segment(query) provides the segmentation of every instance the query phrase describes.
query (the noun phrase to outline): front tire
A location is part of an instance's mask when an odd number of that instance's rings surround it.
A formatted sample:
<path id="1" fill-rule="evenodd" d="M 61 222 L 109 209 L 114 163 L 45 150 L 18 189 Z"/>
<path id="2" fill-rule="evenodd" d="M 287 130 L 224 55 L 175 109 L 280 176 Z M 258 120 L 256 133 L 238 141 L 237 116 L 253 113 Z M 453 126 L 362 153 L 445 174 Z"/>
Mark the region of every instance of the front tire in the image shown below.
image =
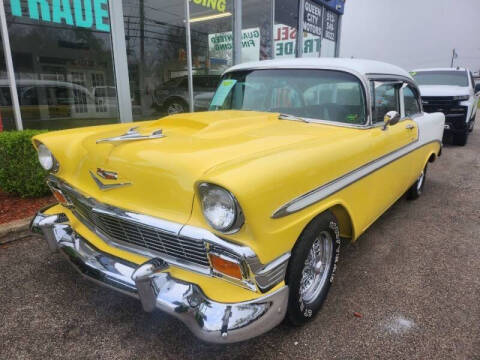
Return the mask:
<path id="1" fill-rule="evenodd" d="M 418 198 L 422 195 L 425 184 L 427 173 L 427 164 L 417 180 L 408 191 L 407 194 L 407 199 L 410 200 L 414 200 Z"/>
<path id="2" fill-rule="evenodd" d="M 340 248 L 340 235 L 337 220 L 331 212 L 327 211 L 317 217 L 305 228 L 293 249 L 286 278 L 290 291 L 286 320 L 293 325 L 300 326 L 312 319 L 319 311 L 326 298 L 335 274 Z"/>

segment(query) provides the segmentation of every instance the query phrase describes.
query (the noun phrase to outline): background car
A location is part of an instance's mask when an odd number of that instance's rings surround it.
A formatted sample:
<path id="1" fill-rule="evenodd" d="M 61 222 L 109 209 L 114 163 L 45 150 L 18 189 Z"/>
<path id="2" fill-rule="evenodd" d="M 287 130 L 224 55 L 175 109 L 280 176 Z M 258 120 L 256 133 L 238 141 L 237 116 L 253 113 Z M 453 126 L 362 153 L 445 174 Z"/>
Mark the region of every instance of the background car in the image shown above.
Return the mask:
<path id="1" fill-rule="evenodd" d="M 160 87 L 155 90 L 155 101 L 158 106 L 164 108 L 167 114 L 172 114 L 188 112 L 189 110 L 188 80 L 186 76 L 175 78 L 166 82 Z M 195 101 L 195 111 L 200 111 L 207 110 L 211 99 L 213 96 L 219 81 L 220 77 L 219 75 L 193 75 L 193 82 L 194 98 L 199 98 L 199 102 Z"/>
<path id="2" fill-rule="evenodd" d="M 442 112 L 446 115 L 445 134 L 453 134 L 453 144 L 462 146 L 466 145 L 469 132 L 473 131 L 480 93 L 480 84 L 476 85 L 471 71 L 464 68 L 435 68 L 429 69 L 414 70 L 411 73 L 415 80 L 418 84 L 421 92 L 423 107 L 426 112 Z"/>

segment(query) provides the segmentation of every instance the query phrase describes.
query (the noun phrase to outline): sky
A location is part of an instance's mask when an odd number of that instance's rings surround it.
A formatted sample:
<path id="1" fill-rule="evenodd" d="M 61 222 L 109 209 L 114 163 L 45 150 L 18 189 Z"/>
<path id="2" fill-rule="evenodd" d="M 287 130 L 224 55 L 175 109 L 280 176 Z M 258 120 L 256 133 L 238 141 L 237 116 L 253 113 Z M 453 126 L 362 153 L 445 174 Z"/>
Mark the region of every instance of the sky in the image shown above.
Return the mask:
<path id="1" fill-rule="evenodd" d="M 449 67 L 454 47 L 458 55 L 453 66 L 461 66 L 470 68 L 473 72 L 480 71 L 480 0 L 346 0 L 345 11 L 342 24 L 340 56 L 380 60 L 400 66 L 407 70 L 429 67 Z"/>

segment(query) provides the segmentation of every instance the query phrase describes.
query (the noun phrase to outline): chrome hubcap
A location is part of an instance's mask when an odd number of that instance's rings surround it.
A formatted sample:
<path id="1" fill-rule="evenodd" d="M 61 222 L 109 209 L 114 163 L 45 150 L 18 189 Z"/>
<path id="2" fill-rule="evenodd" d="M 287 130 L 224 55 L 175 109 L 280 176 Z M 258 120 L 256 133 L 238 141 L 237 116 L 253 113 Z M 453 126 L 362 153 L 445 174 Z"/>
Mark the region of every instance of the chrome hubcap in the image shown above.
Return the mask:
<path id="1" fill-rule="evenodd" d="M 423 184 L 425 176 L 425 171 L 422 171 L 421 175 L 420 176 L 417 181 L 417 192 L 420 193 L 422 189 Z"/>
<path id="2" fill-rule="evenodd" d="M 322 231 L 313 243 L 308 255 L 302 272 L 302 276 L 300 284 L 299 294 L 302 301 L 307 304 L 315 301 L 326 283 L 331 266 L 331 260 L 333 249 L 333 240 L 331 234 L 327 231 Z"/>

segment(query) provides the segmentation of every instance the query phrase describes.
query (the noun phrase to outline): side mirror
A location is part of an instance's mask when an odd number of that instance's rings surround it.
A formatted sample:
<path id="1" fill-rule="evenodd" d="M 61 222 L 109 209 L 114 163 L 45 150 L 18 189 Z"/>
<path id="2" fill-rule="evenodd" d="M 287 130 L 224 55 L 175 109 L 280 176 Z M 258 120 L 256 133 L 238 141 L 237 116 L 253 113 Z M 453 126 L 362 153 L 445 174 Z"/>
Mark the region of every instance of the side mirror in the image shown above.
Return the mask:
<path id="1" fill-rule="evenodd" d="M 384 125 L 383 130 L 386 130 L 387 126 L 392 126 L 398 123 L 400 119 L 400 114 L 396 111 L 389 111 L 384 117 Z"/>
<path id="2" fill-rule="evenodd" d="M 476 83 L 478 84 L 475 84 L 475 91 L 474 89 L 475 94 L 478 94 L 480 91 L 480 83 Z"/>

